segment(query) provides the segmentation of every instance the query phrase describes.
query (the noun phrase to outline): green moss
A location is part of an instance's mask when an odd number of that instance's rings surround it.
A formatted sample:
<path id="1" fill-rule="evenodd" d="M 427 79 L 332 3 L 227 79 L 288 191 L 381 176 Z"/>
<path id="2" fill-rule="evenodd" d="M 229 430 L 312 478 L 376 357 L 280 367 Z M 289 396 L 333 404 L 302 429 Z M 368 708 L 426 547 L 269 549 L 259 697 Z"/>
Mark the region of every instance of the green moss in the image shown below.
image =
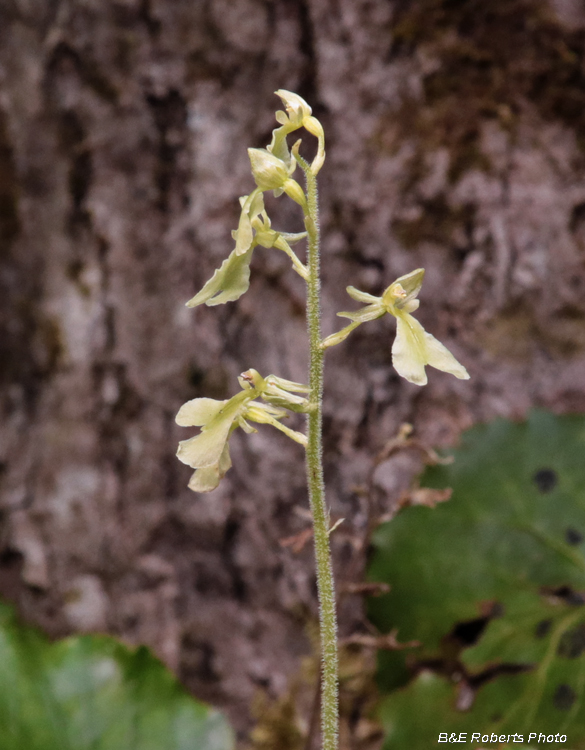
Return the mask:
<path id="1" fill-rule="evenodd" d="M 437 63 L 422 78 L 422 99 L 405 95 L 400 106 L 382 120 L 374 140 L 375 148 L 394 154 L 407 139 L 414 144 L 416 150 L 406 166 L 403 195 L 417 194 L 417 187 L 428 172 L 426 154 L 447 148 L 450 158 L 447 179 L 453 184 L 470 169 L 490 170 L 490 162 L 479 146 L 483 122 L 494 120 L 513 135 L 524 105 L 530 104 L 544 121 L 559 122 L 574 131 L 579 145 L 585 150 L 585 71 L 582 62 L 585 57 L 585 31 L 564 28 L 543 0 L 411 0 L 396 14 L 391 27 L 394 56 L 412 57 L 416 52 Z M 413 225 L 408 228 L 408 245 L 432 235 L 444 236 L 440 224 L 444 219 L 438 215 L 439 224 L 429 233 L 429 219 L 421 221 L 418 239 Z"/>
<path id="2" fill-rule="evenodd" d="M 297 714 L 295 690 L 272 702 L 262 693 L 257 694 L 252 710 L 254 715 L 258 718 L 258 722 L 251 733 L 251 743 L 250 750 L 272 750 L 277 747 L 281 750 L 302 750 L 305 745 L 302 732 L 299 727 L 299 718 Z"/>
<path id="3" fill-rule="evenodd" d="M 522 99 L 532 103 L 545 120 L 558 120 L 576 131 L 581 140 L 585 137 L 585 72 L 581 64 L 585 54 L 585 32 L 563 28 L 543 0 L 458 0 L 419 0 L 397 16 L 393 30 L 394 40 L 399 49 L 431 45 L 440 62 L 438 69 L 424 77 L 425 103 L 439 107 L 448 100 L 458 107 L 453 114 L 453 121 L 464 120 L 471 131 L 483 117 L 496 117 L 509 125 Z"/>

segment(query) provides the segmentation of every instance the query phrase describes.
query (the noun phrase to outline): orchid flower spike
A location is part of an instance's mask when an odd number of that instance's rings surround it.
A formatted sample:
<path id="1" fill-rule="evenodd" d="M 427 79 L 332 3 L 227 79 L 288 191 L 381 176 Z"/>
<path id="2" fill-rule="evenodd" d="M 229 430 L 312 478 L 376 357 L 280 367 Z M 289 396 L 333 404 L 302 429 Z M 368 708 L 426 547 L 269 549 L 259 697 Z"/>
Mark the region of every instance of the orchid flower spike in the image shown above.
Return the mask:
<path id="1" fill-rule="evenodd" d="M 196 436 L 180 442 L 177 454 L 179 460 L 195 469 L 188 486 L 195 492 L 208 492 L 216 488 L 231 466 L 228 440 L 238 426 L 248 433 L 257 432 L 249 421 L 272 425 L 300 444 L 307 445 L 306 436 L 285 426 L 278 421 L 289 415 L 282 406 L 298 411 L 304 411 L 307 401 L 301 397 L 294 395 L 289 391 L 304 392 L 308 390 L 306 386 L 270 376 L 265 379 L 255 370 L 249 370 L 237 378 L 243 390 L 228 400 L 217 400 L 209 398 L 199 398 L 189 401 L 182 406 L 176 417 L 176 422 L 181 426 L 201 426 L 201 432 Z M 262 398 L 266 403 L 254 399 Z"/>
<path id="2" fill-rule="evenodd" d="M 423 386 L 428 382 L 424 366 L 428 365 L 449 373 L 460 379 L 469 379 L 469 373 L 455 358 L 444 345 L 433 336 L 425 331 L 421 324 L 411 315 L 419 306 L 418 294 L 422 285 L 425 270 L 421 268 L 399 278 L 387 288 L 380 298 L 360 291 L 351 286 L 346 289 L 351 298 L 368 305 L 357 312 L 342 312 L 337 315 L 353 320 L 350 325 L 325 339 L 322 344 L 324 348 L 338 344 L 345 340 L 354 329 L 366 321 L 377 319 L 388 313 L 394 316 L 397 322 L 397 333 L 392 349 L 393 364 L 397 372 L 408 381 Z"/>

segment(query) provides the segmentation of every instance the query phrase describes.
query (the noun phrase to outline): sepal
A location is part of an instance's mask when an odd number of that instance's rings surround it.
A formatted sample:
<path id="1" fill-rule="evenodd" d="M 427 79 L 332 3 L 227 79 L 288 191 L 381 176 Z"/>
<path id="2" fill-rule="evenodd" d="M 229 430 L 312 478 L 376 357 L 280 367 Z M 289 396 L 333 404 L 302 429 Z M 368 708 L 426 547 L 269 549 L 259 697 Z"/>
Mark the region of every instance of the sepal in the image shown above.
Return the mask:
<path id="1" fill-rule="evenodd" d="M 323 349 L 329 348 L 345 341 L 352 331 L 362 323 L 358 321 L 359 322 L 354 322 L 337 332 L 328 336 L 322 341 L 321 345 Z"/>
<path id="2" fill-rule="evenodd" d="M 251 247 L 254 239 L 253 224 L 257 216 L 264 212 L 264 205 L 262 191 L 257 187 L 250 195 L 244 196 L 239 199 L 242 210 L 240 216 L 238 228 L 232 235 L 236 242 L 235 250 L 237 255 L 242 255 Z"/>
<path id="3" fill-rule="evenodd" d="M 380 304 L 380 298 L 370 294 L 361 291 L 352 286 L 348 286 L 346 289 L 347 294 L 356 301 L 361 302 L 365 304 Z"/>
<path id="4" fill-rule="evenodd" d="M 308 399 L 297 394 L 310 392 L 310 388 L 304 385 L 283 379 L 273 375 L 269 375 L 265 380 L 265 384 L 262 393 L 262 398 L 268 403 L 278 407 L 283 407 L 292 411 L 297 412 L 306 413 L 309 407 L 309 403 Z"/>
<path id="5" fill-rule="evenodd" d="M 385 310 L 381 307 L 379 303 L 375 304 L 373 303 L 358 311 L 350 312 L 340 312 L 336 314 L 340 317 L 347 318 L 355 322 L 362 323 L 377 319 L 381 317 L 385 314 Z"/>

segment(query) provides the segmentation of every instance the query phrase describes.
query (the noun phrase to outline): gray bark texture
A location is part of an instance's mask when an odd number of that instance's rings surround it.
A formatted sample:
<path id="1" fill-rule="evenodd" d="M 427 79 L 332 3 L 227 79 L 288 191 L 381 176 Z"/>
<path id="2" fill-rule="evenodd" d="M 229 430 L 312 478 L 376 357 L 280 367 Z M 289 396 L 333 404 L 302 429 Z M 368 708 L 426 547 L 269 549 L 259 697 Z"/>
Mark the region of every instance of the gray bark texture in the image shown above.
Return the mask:
<path id="1" fill-rule="evenodd" d="M 191 471 L 175 459 L 177 441 L 195 434 L 173 423 L 180 404 L 199 395 L 225 399 L 237 391 L 237 374 L 249 368 L 306 382 L 307 357 L 303 284 L 281 252 L 257 248 L 249 291 L 238 303 L 189 310 L 184 305 L 228 255 L 239 214 L 238 198 L 254 188 L 245 148 L 269 143 L 279 87 L 304 95 L 326 130 L 327 157 L 321 178 L 324 334 L 343 326 L 334 313 L 356 307 L 344 292 L 348 283 L 377 295 L 398 276 L 420 266 L 427 268 L 418 319 L 468 367 L 470 382 L 431 370 L 427 388 L 402 381 L 391 366 L 392 320 L 367 323 L 327 355 L 325 410 L 327 492 L 333 518 L 347 519 L 332 538 L 339 586 L 361 581 L 365 557 L 364 530 L 409 490 L 423 454 L 411 447 L 376 463 L 374 458 L 406 421 L 426 446 L 449 446 L 472 424 L 502 416 L 521 419 L 534 405 L 560 412 L 585 411 L 585 14 L 580 0 L 460 0 L 2 0 L 0 7 L 0 256 L 1 517 L 0 592 L 50 635 L 104 631 L 153 648 L 195 695 L 225 709 L 243 740 L 253 724 L 252 708 L 262 693 L 272 700 L 287 695 L 313 645 L 316 599 L 311 544 L 289 543 L 309 526 L 302 448 L 268 427 L 232 437 L 233 467 L 214 493 L 196 496 L 186 488 Z M 274 228 L 301 232 L 300 213 L 288 198 L 266 198 Z M 353 594 L 342 601 L 340 627 L 344 637 L 364 631 L 362 600 Z"/>

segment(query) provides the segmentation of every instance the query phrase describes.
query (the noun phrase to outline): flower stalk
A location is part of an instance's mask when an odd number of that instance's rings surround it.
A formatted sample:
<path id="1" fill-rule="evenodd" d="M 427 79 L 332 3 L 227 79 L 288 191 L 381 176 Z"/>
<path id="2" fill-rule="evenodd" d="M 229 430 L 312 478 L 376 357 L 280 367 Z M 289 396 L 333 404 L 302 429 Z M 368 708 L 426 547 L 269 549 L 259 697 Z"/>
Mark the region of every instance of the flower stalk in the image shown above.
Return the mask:
<path id="1" fill-rule="evenodd" d="M 322 669 L 321 711 L 322 743 L 323 750 L 338 750 L 338 673 L 337 626 L 334 583 L 329 540 L 330 522 L 325 500 L 322 455 L 322 403 L 324 360 L 324 350 L 321 343 L 320 312 L 320 274 L 318 196 L 316 175 L 304 160 L 298 159 L 306 175 L 307 195 L 307 210 L 305 214 L 305 223 L 308 239 L 307 323 L 310 347 L 309 382 L 310 389 L 307 428 L 306 464 L 310 503 L 313 521 L 319 604 Z"/>

